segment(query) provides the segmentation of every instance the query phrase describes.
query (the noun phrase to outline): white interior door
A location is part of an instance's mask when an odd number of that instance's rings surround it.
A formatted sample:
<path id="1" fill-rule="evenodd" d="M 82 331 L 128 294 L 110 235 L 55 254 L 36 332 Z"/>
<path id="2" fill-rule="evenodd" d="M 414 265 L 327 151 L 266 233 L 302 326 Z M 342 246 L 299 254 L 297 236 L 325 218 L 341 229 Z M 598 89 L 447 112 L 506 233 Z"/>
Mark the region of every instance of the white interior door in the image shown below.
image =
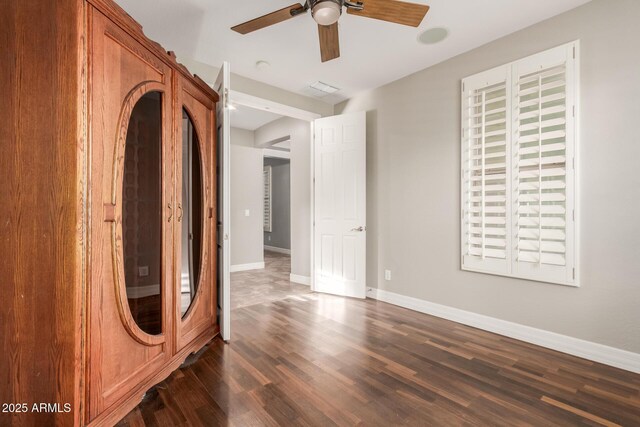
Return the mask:
<path id="1" fill-rule="evenodd" d="M 314 291 L 360 298 L 365 298 L 366 293 L 366 112 L 359 112 L 318 119 L 314 123 L 314 176 L 315 180 L 314 193 Z"/>
<path id="2" fill-rule="evenodd" d="M 217 105 L 217 130 L 218 154 L 217 158 L 218 180 L 218 270 L 219 304 L 221 334 L 224 341 L 229 341 L 231 336 L 231 320 L 230 313 L 231 309 L 230 292 L 230 171 L 230 125 L 229 108 L 230 72 L 228 63 L 224 62 L 215 83 L 214 88 L 219 95 L 220 101 Z"/>

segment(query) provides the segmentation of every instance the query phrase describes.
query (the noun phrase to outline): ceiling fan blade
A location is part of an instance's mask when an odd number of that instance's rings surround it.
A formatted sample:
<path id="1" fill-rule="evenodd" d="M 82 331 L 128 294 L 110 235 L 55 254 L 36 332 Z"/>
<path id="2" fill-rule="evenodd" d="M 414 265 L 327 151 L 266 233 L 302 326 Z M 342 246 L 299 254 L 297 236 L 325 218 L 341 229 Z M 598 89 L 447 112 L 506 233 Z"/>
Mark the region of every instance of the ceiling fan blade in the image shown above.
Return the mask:
<path id="1" fill-rule="evenodd" d="M 346 10 L 349 14 L 361 16 L 415 27 L 419 26 L 429 9 L 427 5 L 406 2 L 397 0 L 360 0 L 363 4 L 363 9 L 359 10 L 350 8 Z"/>
<path id="2" fill-rule="evenodd" d="M 328 26 L 318 25 L 319 37 L 322 62 L 326 62 L 340 57 L 338 22 Z"/>
<path id="3" fill-rule="evenodd" d="M 232 27 L 231 29 L 241 34 L 245 34 L 270 26 L 292 18 L 307 11 L 302 4 L 297 3 L 279 10 Z"/>

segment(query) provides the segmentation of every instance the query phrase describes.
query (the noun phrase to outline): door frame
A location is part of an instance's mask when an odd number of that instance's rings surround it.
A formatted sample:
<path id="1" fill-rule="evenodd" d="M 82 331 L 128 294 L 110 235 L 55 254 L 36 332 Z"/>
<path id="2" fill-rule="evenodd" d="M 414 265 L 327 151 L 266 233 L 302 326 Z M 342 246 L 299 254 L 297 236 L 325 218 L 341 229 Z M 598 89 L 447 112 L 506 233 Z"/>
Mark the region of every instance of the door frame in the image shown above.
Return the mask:
<path id="1" fill-rule="evenodd" d="M 314 215 L 315 190 L 314 179 L 314 160 L 315 142 L 314 121 L 322 117 L 322 115 L 312 112 L 251 95 L 233 90 L 229 90 L 229 102 L 234 105 L 239 105 L 277 114 L 284 116 L 309 122 L 310 126 L 310 175 L 309 179 L 310 191 L 310 262 L 310 290 L 315 291 L 314 281 L 315 276 L 314 253 L 315 248 L 314 241 L 314 230 L 315 226 Z M 234 236 L 230 235 L 230 241 Z"/>

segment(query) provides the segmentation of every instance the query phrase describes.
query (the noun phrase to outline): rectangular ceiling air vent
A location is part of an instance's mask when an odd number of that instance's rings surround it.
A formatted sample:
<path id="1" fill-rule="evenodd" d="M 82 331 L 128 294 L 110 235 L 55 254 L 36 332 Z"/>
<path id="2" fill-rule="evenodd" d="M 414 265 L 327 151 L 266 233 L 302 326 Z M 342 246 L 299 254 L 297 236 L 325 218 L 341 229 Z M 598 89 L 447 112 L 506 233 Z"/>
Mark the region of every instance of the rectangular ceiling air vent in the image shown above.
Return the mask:
<path id="1" fill-rule="evenodd" d="M 338 92 L 340 89 L 325 83 L 318 81 L 309 85 L 305 90 L 305 92 L 312 96 L 320 98 Z"/>

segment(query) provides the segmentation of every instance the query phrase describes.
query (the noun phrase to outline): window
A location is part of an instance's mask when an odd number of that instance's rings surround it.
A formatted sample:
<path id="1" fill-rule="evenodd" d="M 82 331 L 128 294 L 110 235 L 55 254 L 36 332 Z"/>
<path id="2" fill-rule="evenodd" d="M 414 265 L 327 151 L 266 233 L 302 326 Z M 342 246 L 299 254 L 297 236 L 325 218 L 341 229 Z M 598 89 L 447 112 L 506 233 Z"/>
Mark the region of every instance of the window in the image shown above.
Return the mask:
<path id="1" fill-rule="evenodd" d="M 265 232 L 272 232 L 272 167 L 268 165 L 264 167 L 263 172 L 264 193 L 263 206 L 264 213 L 263 218 L 263 228 Z"/>
<path id="2" fill-rule="evenodd" d="M 577 286 L 576 267 L 577 251 L 576 220 L 576 127 L 578 88 L 578 41 L 466 78 L 462 82 L 462 231 L 462 269 L 561 284 Z"/>

